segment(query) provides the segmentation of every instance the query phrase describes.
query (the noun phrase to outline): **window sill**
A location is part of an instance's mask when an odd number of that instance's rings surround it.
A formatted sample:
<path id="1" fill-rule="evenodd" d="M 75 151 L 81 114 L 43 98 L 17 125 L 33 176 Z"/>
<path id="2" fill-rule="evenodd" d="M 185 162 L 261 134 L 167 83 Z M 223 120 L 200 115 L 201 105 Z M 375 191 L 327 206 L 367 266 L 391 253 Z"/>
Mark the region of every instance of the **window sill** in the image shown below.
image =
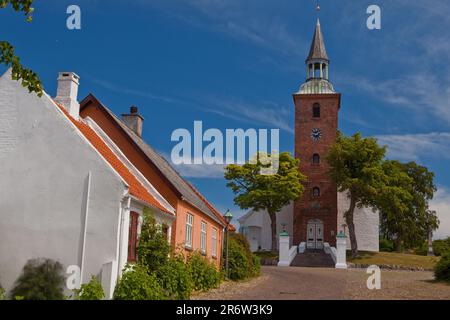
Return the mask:
<path id="1" fill-rule="evenodd" d="M 200 252 L 202 256 L 206 256 L 206 251 L 200 251 Z"/>
<path id="2" fill-rule="evenodd" d="M 218 259 L 216 255 L 214 255 L 213 254 L 212 259 L 217 260 Z"/>
<path id="3" fill-rule="evenodd" d="M 184 245 L 185 250 L 189 251 L 193 251 L 193 250 L 192 246 L 185 245 L 185 247 Z"/>

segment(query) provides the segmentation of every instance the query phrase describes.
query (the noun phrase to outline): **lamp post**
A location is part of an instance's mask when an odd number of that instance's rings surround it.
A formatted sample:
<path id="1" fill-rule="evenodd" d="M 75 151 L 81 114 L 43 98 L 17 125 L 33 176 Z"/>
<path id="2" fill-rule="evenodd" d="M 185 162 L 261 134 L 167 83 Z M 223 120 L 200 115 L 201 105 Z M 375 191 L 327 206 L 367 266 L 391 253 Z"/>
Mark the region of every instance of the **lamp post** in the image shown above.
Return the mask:
<path id="1" fill-rule="evenodd" d="M 229 279 L 228 259 L 228 248 L 229 234 L 228 236 L 229 230 L 229 226 L 231 221 L 233 217 L 232 212 L 231 214 L 230 210 L 227 210 L 225 214 L 224 213 L 224 218 L 227 223 L 226 228 L 226 262 L 225 260 L 226 266 L 225 265 L 226 271 L 226 278 Z"/>

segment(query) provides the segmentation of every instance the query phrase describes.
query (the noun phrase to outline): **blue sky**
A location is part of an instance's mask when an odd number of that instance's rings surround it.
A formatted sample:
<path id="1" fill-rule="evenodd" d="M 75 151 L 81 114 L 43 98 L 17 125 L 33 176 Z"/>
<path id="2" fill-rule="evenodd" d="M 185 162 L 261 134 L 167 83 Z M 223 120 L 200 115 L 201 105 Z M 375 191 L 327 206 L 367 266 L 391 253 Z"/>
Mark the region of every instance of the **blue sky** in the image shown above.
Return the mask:
<path id="1" fill-rule="evenodd" d="M 22 16 L 9 9 L 0 10 L 0 38 L 13 42 L 24 64 L 39 73 L 48 94 L 55 95 L 57 71 L 75 71 L 81 78 L 79 100 L 91 92 L 117 114 L 127 112 L 130 105 L 136 104 L 145 119 L 143 136 L 147 142 L 164 154 L 169 154 L 175 143 L 170 141 L 171 132 L 178 128 L 193 129 L 193 120 L 202 120 L 204 128 L 280 128 L 281 151 L 293 151 L 293 94 L 305 79 L 305 62 L 316 21 L 315 0 L 281 0 L 273 1 L 251 0 L 109 0 L 47 0 L 36 2 L 33 23 L 27 24 Z M 438 210 L 442 225 L 436 236 L 450 235 L 450 86 L 450 4 L 447 0 L 387 1 L 322 0 L 320 18 L 328 53 L 331 60 L 330 77 L 337 91 L 343 94 L 339 125 L 344 134 L 352 134 L 358 131 L 364 135 L 378 137 L 381 143 L 389 145 L 389 157 L 406 161 L 413 160 L 427 166 L 436 173 L 436 184 L 440 187 L 431 206 Z M 243 212 L 233 204 L 233 195 L 226 187 L 220 168 L 204 166 L 177 168 L 186 176 L 222 211 L 230 207 L 237 217 Z M 82 15 L 82 30 L 71 31 L 66 28 L 66 7 L 71 4 L 80 5 Z M 366 26 L 366 8 L 376 3 L 382 8 L 382 30 L 369 31 Z"/>

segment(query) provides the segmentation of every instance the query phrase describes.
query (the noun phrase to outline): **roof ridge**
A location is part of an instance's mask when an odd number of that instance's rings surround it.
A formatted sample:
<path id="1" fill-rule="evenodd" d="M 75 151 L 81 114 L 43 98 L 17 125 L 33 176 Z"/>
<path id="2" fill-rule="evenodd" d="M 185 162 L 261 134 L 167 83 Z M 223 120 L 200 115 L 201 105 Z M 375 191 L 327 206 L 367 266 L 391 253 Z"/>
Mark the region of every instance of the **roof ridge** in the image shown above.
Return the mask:
<path id="1" fill-rule="evenodd" d="M 227 223 L 224 218 L 221 214 L 205 197 L 190 183 L 186 181 L 186 182 L 192 189 L 205 203 L 216 215 L 224 224 L 228 224 Z M 229 224 L 232 228 L 232 229 L 236 230 L 233 225 Z"/>
<path id="2" fill-rule="evenodd" d="M 110 148 L 95 131 L 83 122 L 75 119 L 66 111 L 64 107 L 55 101 L 52 100 L 58 108 L 81 133 L 100 154 L 104 159 L 129 186 L 129 193 L 140 200 L 145 202 L 172 216 L 175 215 L 167 209 L 161 204 L 159 202 L 134 175 L 127 167 L 114 153 Z"/>
<path id="3" fill-rule="evenodd" d="M 92 99 L 100 105 L 122 129 L 153 164 L 183 198 L 190 204 L 205 214 L 221 224 L 226 225 L 221 218 L 217 217 L 217 215 L 192 188 L 189 182 L 182 177 L 176 169 L 174 169 L 167 159 L 154 150 L 142 137 L 140 137 L 132 130 L 107 107 L 96 98 L 93 94 L 89 94 L 85 99 L 83 99 L 81 108 L 88 103 L 89 99 Z M 179 185 L 180 181 L 184 186 Z M 194 196 L 197 200 L 193 199 Z"/>

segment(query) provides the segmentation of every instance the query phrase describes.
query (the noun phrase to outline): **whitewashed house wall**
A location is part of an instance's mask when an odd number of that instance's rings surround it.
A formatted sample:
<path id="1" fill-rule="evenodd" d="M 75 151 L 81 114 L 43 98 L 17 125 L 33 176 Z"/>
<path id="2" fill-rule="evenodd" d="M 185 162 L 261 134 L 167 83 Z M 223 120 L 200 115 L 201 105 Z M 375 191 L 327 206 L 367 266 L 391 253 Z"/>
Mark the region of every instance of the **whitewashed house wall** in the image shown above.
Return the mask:
<path id="1" fill-rule="evenodd" d="M 50 97 L 44 94 L 40 99 L 35 93 L 31 94 L 17 82 L 10 79 L 11 74 L 7 73 L 0 78 L 0 281 L 6 290 L 10 289 L 20 274 L 25 263 L 32 258 L 45 257 L 60 261 L 65 268 L 71 265 L 77 265 L 81 267 L 83 254 L 84 228 L 86 209 L 88 209 L 87 229 L 85 243 L 83 281 L 88 281 L 91 275 L 100 275 L 103 265 L 115 261 L 109 275 L 113 283 L 117 276 L 120 234 L 121 212 L 126 209 L 126 204 L 122 203 L 127 187 L 120 177 L 79 132 L 69 120 L 53 103 Z M 88 208 L 86 208 L 89 172 L 91 176 Z M 114 288 L 114 283 L 110 284 L 110 288 Z"/>

